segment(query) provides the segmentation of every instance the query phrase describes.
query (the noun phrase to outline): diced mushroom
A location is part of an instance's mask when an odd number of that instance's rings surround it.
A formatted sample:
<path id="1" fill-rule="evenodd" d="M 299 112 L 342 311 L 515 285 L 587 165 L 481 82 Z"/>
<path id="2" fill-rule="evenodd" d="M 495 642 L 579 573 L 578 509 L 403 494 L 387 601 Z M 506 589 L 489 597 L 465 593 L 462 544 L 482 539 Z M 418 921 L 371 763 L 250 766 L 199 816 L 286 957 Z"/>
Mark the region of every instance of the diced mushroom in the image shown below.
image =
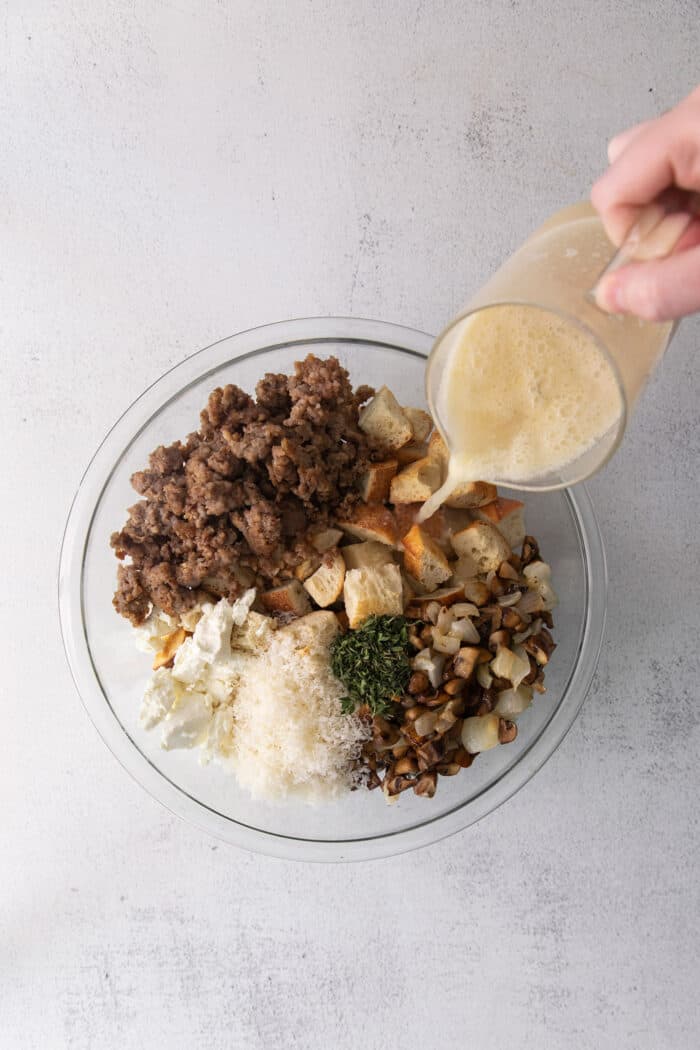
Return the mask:
<path id="1" fill-rule="evenodd" d="M 468 680 L 471 678 L 479 664 L 488 662 L 491 658 L 490 652 L 480 647 L 471 646 L 461 647 L 454 659 L 453 669 L 455 676 Z"/>

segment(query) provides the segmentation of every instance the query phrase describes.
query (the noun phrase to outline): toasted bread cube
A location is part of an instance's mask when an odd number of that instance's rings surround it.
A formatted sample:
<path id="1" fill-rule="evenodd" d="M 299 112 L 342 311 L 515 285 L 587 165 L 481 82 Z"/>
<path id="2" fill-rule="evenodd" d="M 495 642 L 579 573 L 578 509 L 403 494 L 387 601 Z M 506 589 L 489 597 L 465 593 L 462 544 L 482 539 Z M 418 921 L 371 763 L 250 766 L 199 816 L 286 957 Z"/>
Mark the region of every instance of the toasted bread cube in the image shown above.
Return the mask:
<path id="1" fill-rule="evenodd" d="M 399 449 L 413 439 L 413 432 L 411 423 L 391 391 L 384 385 L 369 403 L 360 411 L 359 426 L 371 440 L 389 450 Z"/>
<path id="2" fill-rule="evenodd" d="M 406 467 L 391 480 L 389 501 L 394 504 L 424 502 L 441 486 L 441 473 L 439 464 L 432 460 L 424 458 Z"/>
<path id="3" fill-rule="evenodd" d="M 321 555 L 317 554 L 303 560 L 294 570 L 294 577 L 303 583 L 306 580 L 318 569 L 321 563 Z"/>
<path id="4" fill-rule="evenodd" d="M 480 570 L 478 564 L 470 554 L 464 554 L 458 558 L 457 562 L 453 564 L 453 575 L 452 580 L 456 583 L 475 578 L 479 574 Z"/>
<path id="5" fill-rule="evenodd" d="M 445 501 L 448 507 L 466 509 L 479 508 L 497 499 L 497 490 L 495 485 L 481 481 L 463 483 L 456 487 Z"/>
<path id="6" fill-rule="evenodd" d="M 340 626 L 336 616 L 333 612 L 321 610 L 315 610 L 280 628 L 279 632 L 284 632 L 285 636 L 293 638 L 298 649 L 303 650 L 308 647 L 319 648 L 328 647 L 340 630 Z"/>
<path id="7" fill-rule="evenodd" d="M 345 610 L 348 618 L 350 628 L 354 629 L 359 626 L 371 615 L 400 615 L 403 611 L 403 591 L 401 573 L 398 565 L 392 563 L 377 567 L 350 570 L 345 574 L 344 595 Z"/>
<path id="8" fill-rule="evenodd" d="M 265 609 L 272 613 L 285 614 L 292 614 L 296 616 L 301 616 L 311 611 L 311 605 L 308 597 L 300 582 L 296 578 L 259 595 L 260 600 Z"/>
<path id="9" fill-rule="evenodd" d="M 323 553 L 333 547 L 336 547 L 342 538 L 342 530 L 335 528 L 325 528 L 309 537 L 312 546 L 317 552 Z"/>
<path id="10" fill-rule="evenodd" d="M 443 550 L 449 558 L 453 553 L 449 539 L 451 530 L 446 520 L 445 514 L 442 507 L 427 519 L 419 524 Z M 400 537 L 404 536 L 417 521 L 417 516 L 422 507 L 421 503 L 408 503 L 404 504 L 396 504 L 393 511 Z"/>
<path id="11" fill-rule="evenodd" d="M 474 560 L 480 572 L 488 572 L 497 569 L 500 564 L 510 556 L 511 552 L 509 545 L 501 533 L 491 523 L 480 521 L 475 521 L 462 530 L 453 535 L 451 540 L 453 548 L 459 557 L 468 555 Z"/>
<path id="12" fill-rule="evenodd" d="M 404 549 L 404 566 L 407 572 L 418 580 L 423 586 L 429 590 L 435 589 L 452 575 L 452 570 L 444 553 L 438 545 L 421 525 L 414 525 L 403 538 L 402 542 Z"/>
<path id="13" fill-rule="evenodd" d="M 496 498 L 495 500 L 477 510 L 476 517 L 481 520 L 488 521 L 499 529 L 512 549 L 519 549 L 522 545 L 525 537 L 524 504 L 518 500 L 503 498 Z"/>
<path id="14" fill-rule="evenodd" d="M 343 589 L 346 568 L 343 556 L 337 548 L 333 548 L 324 554 L 321 565 L 311 576 L 304 581 L 304 587 L 316 604 L 323 609 L 340 599 Z"/>
<path id="15" fill-rule="evenodd" d="M 366 503 L 380 503 L 388 499 L 391 480 L 400 468 L 397 459 L 391 459 L 383 462 L 370 464 L 367 470 L 360 478 L 359 489 L 362 500 Z"/>
<path id="16" fill-rule="evenodd" d="M 372 540 L 392 546 L 397 546 L 399 538 L 395 520 L 390 510 L 380 504 L 359 504 L 352 512 L 348 518 L 337 521 L 337 525 L 348 535 L 360 540 Z"/>
<path id="17" fill-rule="evenodd" d="M 426 443 L 422 442 L 412 442 L 393 452 L 400 468 L 422 459 L 427 457 L 428 451 L 428 447 Z"/>
<path id="18" fill-rule="evenodd" d="M 375 541 L 364 541 L 366 542 L 355 543 L 342 548 L 341 552 L 347 570 L 382 566 L 394 562 L 394 554 L 392 549 L 385 544 Z"/>
<path id="19" fill-rule="evenodd" d="M 447 465 L 449 458 L 449 450 L 442 436 L 436 428 L 431 435 L 428 444 L 428 457 L 433 459 L 442 464 L 446 474 Z"/>
<path id="20" fill-rule="evenodd" d="M 425 442 L 433 428 L 433 421 L 431 415 L 426 411 L 422 409 L 409 407 L 404 407 L 404 412 L 411 424 L 413 432 L 413 442 Z"/>

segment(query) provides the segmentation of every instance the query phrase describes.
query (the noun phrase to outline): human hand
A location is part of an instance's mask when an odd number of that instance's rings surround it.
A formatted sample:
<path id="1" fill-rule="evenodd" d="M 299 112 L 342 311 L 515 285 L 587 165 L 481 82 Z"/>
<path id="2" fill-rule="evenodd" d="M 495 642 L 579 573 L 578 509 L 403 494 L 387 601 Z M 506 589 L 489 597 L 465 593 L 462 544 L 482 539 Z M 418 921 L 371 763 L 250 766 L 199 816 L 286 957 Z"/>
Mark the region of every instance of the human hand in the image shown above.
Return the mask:
<path id="1" fill-rule="evenodd" d="M 700 86 L 675 108 L 660 117 L 635 126 L 612 139 L 608 148 L 610 167 L 591 189 L 591 201 L 601 217 L 608 235 L 615 245 L 621 245 L 643 208 L 671 188 L 700 192 Z M 700 310 L 700 215 L 690 221 L 671 255 L 661 259 L 629 263 L 605 276 L 596 289 L 596 300 L 601 307 L 612 313 L 630 313 L 652 322 L 678 318 Z"/>

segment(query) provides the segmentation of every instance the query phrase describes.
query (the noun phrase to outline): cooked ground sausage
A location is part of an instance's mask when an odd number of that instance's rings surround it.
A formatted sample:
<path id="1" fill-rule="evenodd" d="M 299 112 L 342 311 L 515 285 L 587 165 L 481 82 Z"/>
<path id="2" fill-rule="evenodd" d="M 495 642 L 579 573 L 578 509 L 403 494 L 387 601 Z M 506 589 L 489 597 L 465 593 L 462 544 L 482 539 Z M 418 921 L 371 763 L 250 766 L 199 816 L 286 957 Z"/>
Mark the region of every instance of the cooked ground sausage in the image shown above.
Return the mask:
<path id="1" fill-rule="evenodd" d="M 377 455 L 358 425 L 359 406 L 374 393 L 367 385 L 354 392 L 347 373 L 333 357 L 321 360 L 311 355 L 295 365 L 294 376 L 268 374 L 257 384 L 255 400 L 233 384 L 213 391 L 200 418 L 200 429 L 184 441 L 157 448 L 149 458 L 148 469 L 134 473 L 131 483 L 142 499 L 131 508 L 125 526 L 110 539 L 118 559 L 131 561 L 119 566 L 114 608 L 136 625 L 144 621 L 152 604 L 174 616 L 210 596 L 233 599 L 251 585 L 267 587 L 292 576 L 293 568 L 312 553 L 306 535 L 310 526 L 321 527 L 337 512 L 343 513 L 357 500 L 356 484 L 368 461 Z"/>

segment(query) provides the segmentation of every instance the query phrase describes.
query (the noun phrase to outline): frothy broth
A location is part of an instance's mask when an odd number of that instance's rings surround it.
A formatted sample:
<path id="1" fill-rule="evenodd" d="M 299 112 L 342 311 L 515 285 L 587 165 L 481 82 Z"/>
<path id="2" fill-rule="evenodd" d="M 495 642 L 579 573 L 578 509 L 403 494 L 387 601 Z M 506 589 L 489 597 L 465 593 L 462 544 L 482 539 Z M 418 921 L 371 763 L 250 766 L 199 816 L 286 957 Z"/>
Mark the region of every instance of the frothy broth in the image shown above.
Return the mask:
<path id="1" fill-rule="evenodd" d="M 448 435 L 451 448 L 450 474 L 452 481 L 479 479 L 524 482 L 559 471 L 595 445 L 619 420 L 624 407 L 616 375 L 595 341 L 577 326 L 546 310 L 522 305 L 502 305 L 477 312 L 456 325 L 438 393 L 438 414 Z"/>

